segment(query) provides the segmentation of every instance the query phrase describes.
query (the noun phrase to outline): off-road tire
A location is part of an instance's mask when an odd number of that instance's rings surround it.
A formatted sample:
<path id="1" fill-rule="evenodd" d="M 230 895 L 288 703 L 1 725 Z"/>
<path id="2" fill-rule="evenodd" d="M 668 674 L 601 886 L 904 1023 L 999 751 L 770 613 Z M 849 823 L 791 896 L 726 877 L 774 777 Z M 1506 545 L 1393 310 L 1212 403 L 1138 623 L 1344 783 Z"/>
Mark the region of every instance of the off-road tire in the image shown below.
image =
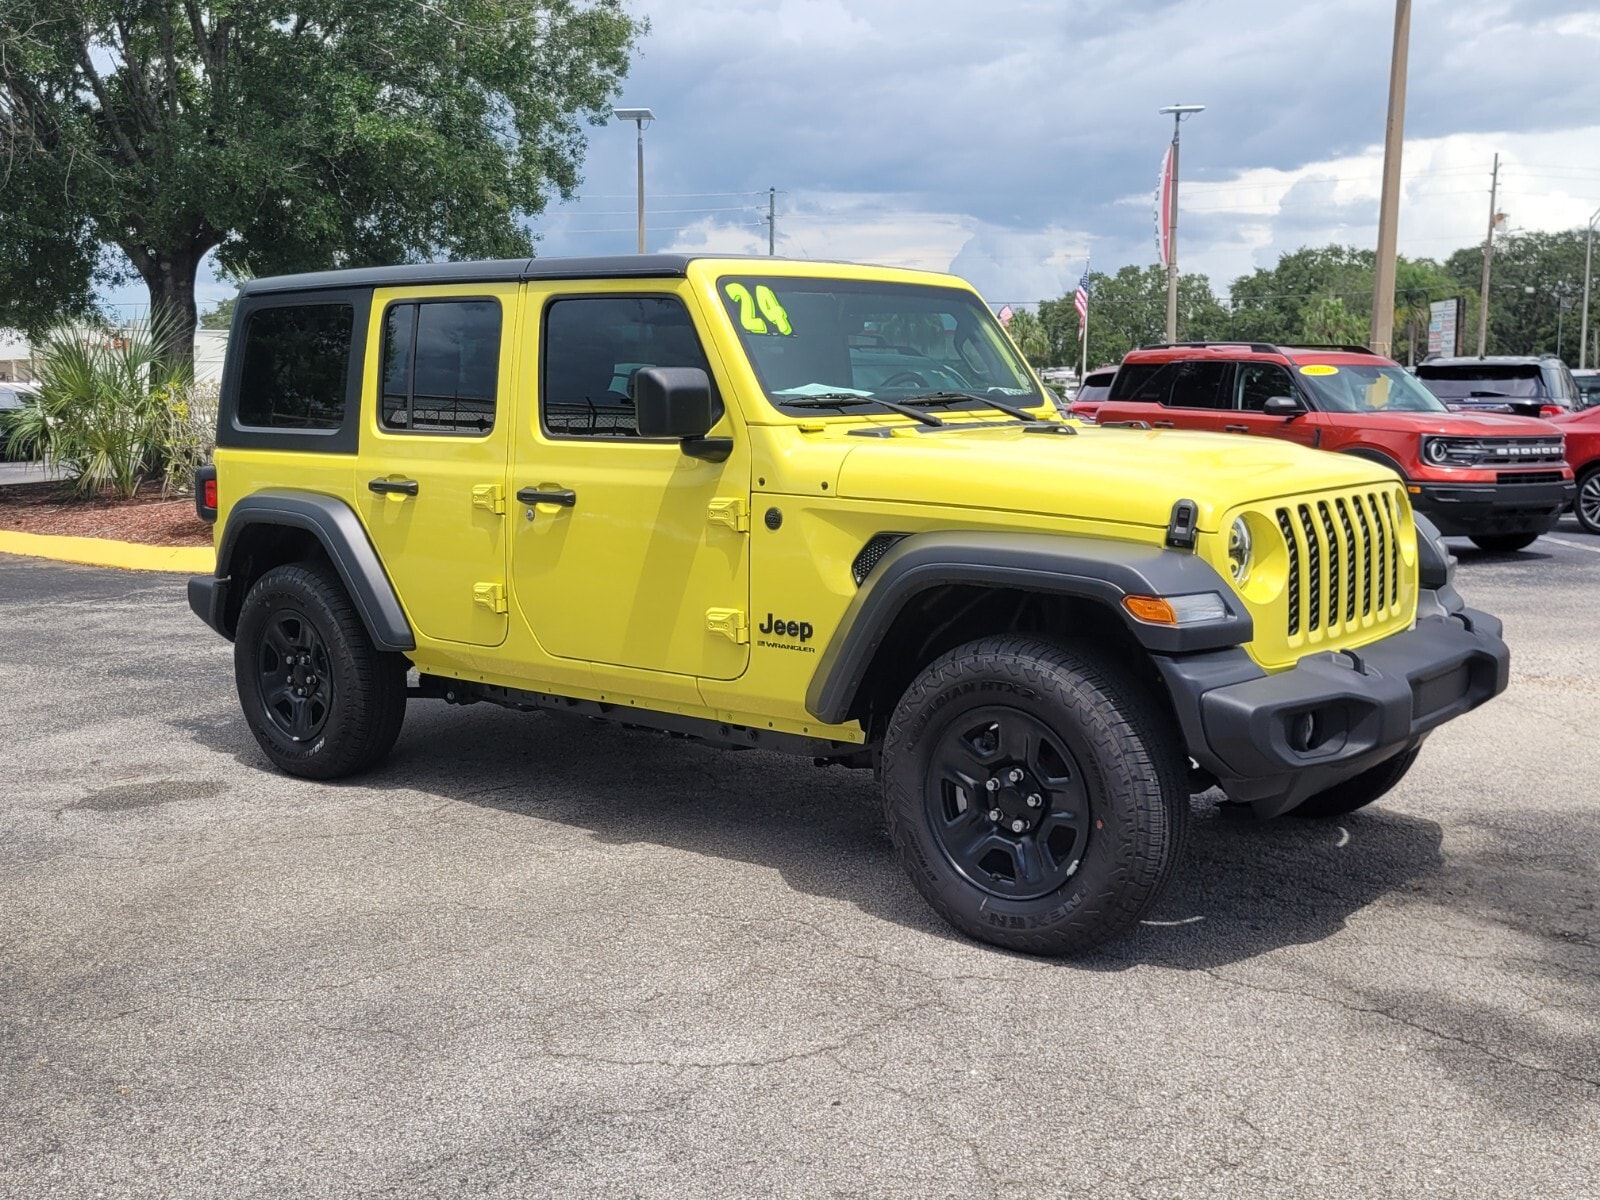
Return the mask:
<path id="1" fill-rule="evenodd" d="M 1540 535 L 1536 533 L 1518 533 L 1514 534 L 1472 535 L 1469 539 L 1482 550 L 1493 553 L 1510 553 L 1519 551 L 1531 545 Z"/>
<path id="2" fill-rule="evenodd" d="M 1345 815 L 1371 804 L 1392 790 L 1406 775 L 1420 754 L 1420 747 L 1416 747 L 1312 796 L 1290 811 L 1288 815 L 1301 818 L 1324 819 Z"/>
<path id="3" fill-rule="evenodd" d="M 904 867 L 928 903 L 956 929 L 979 940 L 1018 952 L 1066 956 L 1089 950 L 1135 925 L 1161 895 L 1180 857 L 1190 813 L 1181 741 L 1171 718 L 1138 680 L 1089 646 L 1015 635 L 984 638 L 954 649 L 929 665 L 908 687 L 890 719 L 884 740 L 883 791 L 888 832 Z M 1027 899 L 996 895 L 959 866 L 934 822 L 945 819 L 951 787 L 929 785 L 953 746 L 968 747 L 959 723 L 968 719 L 982 726 L 986 713 L 1023 713 L 1042 742 L 1054 739 L 1049 757 L 1058 764 L 1065 749 L 1085 802 L 1075 867 L 1062 868 L 1057 855 L 1045 855 L 1042 887 L 1061 877 L 1054 891 Z M 996 800 L 982 799 L 979 810 L 960 817 L 979 827 Z M 1076 807 L 1049 791 L 1046 806 L 1066 809 Z"/>
<path id="4" fill-rule="evenodd" d="M 1590 534 L 1600 535 L 1600 465 L 1594 465 L 1585 470 L 1578 478 L 1573 510 L 1580 527 Z"/>
<path id="5" fill-rule="evenodd" d="M 406 705 L 406 661 L 401 655 L 377 650 L 333 568 L 321 563 L 297 563 L 270 569 L 253 584 L 243 603 L 236 631 L 234 660 L 237 690 L 247 723 L 266 756 L 286 774 L 328 781 L 352 775 L 373 767 L 388 754 L 400 732 Z M 314 679 L 321 704 L 267 691 L 282 679 L 286 687 L 298 669 L 304 678 Z M 273 646 L 283 644 L 285 630 L 298 635 L 310 663 L 283 665 L 284 655 Z M 307 712 L 303 738 L 296 738 L 290 728 L 299 712 Z M 269 665 L 277 666 L 269 681 L 262 678 Z"/>

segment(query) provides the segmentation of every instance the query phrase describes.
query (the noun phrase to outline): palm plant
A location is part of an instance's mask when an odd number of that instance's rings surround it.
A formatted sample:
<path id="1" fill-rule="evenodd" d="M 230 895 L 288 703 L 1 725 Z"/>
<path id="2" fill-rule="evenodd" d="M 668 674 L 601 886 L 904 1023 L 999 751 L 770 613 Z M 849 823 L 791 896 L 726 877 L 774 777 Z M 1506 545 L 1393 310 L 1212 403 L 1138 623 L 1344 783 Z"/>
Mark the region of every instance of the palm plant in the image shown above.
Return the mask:
<path id="1" fill-rule="evenodd" d="M 190 389 L 189 368 L 168 350 L 174 331 L 172 323 L 159 316 L 116 336 L 80 330 L 53 335 L 37 352 L 37 397 L 12 418 L 9 453 L 12 458 L 35 457 L 66 474 L 71 492 L 89 496 L 110 489 L 120 498 L 132 498 L 145 475 L 163 469 L 173 404 Z"/>

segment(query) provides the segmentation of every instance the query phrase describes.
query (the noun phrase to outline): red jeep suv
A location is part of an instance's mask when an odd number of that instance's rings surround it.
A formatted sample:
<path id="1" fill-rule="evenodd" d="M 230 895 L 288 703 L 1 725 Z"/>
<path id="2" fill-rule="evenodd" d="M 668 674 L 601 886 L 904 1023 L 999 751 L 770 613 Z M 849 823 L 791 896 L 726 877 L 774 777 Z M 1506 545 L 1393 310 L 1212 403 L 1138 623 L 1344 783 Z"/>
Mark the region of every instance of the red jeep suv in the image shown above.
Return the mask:
<path id="1" fill-rule="evenodd" d="M 1466 535 L 1483 549 L 1498 552 L 1521 550 L 1551 528 L 1574 495 L 1573 473 L 1565 461 L 1561 429 L 1543 420 L 1521 416 L 1453 413 L 1399 364 L 1360 347 L 1286 347 L 1253 343 L 1185 343 L 1142 348 L 1127 354 L 1096 417 L 1101 424 L 1138 423 L 1152 427 L 1283 438 L 1329 451 L 1354 454 L 1390 466 L 1405 480 L 1415 509 L 1429 517 L 1444 535 Z"/>

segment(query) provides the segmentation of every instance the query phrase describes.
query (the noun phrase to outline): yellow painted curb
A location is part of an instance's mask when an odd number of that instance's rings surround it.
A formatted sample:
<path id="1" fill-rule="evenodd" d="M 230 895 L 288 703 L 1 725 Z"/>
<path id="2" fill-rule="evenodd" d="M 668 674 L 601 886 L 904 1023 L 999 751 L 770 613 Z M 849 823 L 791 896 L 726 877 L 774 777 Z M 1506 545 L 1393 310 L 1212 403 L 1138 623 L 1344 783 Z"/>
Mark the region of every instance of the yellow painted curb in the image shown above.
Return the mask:
<path id="1" fill-rule="evenodd" d="M 40 535 L 21 532 L 0 530 L 0 553 L 44 558 L 67 562 L 132 570 L 201 574 L 214 572 L 215 554 L 213 547 L 154 546 L 100 538 Z"/>

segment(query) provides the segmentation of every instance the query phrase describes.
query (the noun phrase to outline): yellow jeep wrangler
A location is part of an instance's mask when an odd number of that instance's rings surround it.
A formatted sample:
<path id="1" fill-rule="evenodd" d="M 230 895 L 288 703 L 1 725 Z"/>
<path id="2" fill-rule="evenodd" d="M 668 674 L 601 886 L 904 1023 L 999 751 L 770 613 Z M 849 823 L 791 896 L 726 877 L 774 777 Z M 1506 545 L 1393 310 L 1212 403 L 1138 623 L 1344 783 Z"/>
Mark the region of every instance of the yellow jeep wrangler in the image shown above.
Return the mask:
<path id="1" fill-rule="evenodd" d="M 1012 950 L 1078 952 L 1126 929 L 1153 905 L 1179 857 L 1192 794 L 1214 786 L 1263 815 L 1348 813 L 1401 780 L 1431 729 L 1504 690 L 1509 662 L 1496 619 L 1463 606 L 1437 534 L 1414 521 L 1404 484 L 1385 467 L 1272 441 L 1065 422 L 985 304 L 961 280 L 925 272 L 779 260 L 646 256 L 419 265 L 254 280 L 241 291 L 225 368 L 216 460 L 197 482 L 201 514 L 216 522 L 217 571 L 188 585 L 193 610 L 233 643 L 242 712 L 268 758 L 292 774 L 327 780 L 372 767 L 396 742 L 408 698 L 605 717 L 731 746 L 767 748 L 878 772 L 889 833 L 917 889 L 958 930 Z"/>

